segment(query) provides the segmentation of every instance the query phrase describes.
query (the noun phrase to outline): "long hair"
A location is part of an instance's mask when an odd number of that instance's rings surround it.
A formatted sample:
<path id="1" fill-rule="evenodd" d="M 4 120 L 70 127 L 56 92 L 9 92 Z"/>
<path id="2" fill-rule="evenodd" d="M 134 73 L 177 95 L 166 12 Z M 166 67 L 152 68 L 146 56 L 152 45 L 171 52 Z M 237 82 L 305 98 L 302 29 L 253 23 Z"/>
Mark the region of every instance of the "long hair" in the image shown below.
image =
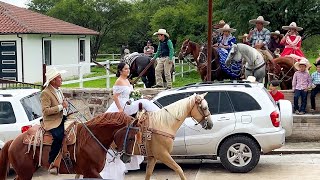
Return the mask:
<path id="1" fill-rule="evenodd" d="M 124 67 L 126 64 L 127 63 L 121 62 L 120 62 L 117 67 L 116 77 L 120 77 L 120 71 L 122 71 Z"/>

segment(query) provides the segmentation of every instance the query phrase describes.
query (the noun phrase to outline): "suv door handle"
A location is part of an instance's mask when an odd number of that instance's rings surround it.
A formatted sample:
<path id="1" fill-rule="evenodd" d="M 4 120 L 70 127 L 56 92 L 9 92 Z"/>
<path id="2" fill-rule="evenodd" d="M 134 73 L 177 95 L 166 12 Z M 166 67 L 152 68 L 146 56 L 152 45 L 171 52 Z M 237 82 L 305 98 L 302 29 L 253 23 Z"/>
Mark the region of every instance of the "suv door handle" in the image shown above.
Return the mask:
<path id="1" fill-rule="evenodd" d="M 230 118 L 228 117 L 220 117 L 219 120 L 222 121 L 226 120 L 230 120 Z"/>

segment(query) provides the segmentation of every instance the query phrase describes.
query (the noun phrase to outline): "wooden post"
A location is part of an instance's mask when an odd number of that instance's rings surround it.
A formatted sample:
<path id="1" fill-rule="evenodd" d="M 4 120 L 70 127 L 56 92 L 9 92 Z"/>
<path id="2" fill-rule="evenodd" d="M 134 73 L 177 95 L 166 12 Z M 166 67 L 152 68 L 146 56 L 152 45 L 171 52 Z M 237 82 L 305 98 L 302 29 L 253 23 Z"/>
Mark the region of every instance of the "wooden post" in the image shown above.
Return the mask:
<path id="1" fill-rule="evenodd" d="M 43 64 L 42 68 L 43 70 L 43 82 L 42 84 L 43 86 L 46 81 L 46 75 L 45 77 L 46 71 L 46 64 Z"/>
<path id="2" fill-rule="evenodd" d="M 212 0 L 208 0 L 208 38 L 207 42 L 208 46 L 207 53 L 207 81 L 211 81 L 211 68 L 212 52 Z"/>

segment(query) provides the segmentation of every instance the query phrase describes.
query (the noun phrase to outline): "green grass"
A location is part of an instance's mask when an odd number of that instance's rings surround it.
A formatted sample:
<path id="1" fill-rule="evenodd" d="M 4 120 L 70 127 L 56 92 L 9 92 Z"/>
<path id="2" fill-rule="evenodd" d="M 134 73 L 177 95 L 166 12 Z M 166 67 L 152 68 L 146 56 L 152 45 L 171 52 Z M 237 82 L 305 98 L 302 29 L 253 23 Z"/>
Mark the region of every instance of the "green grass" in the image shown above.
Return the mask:
<path id="1" fill-rule="evenodd" d="M 183 78 L 182 79 L 181 75 L 176 75 L 175 83 L 174 81 L 173 83 L 173 87 L 180 87 L 190 83 L 201 82 L 201 79 L 199 73 L 195 71 L 191 71 L 193 72 L 185 73 Z M 88 81 L 83 83 L 83 87 L 86 88 L 106 88 L 106 80 L 104 79 L 97 79 L 99 80 Z M 86 78 L 92 77 L 105 75 L 106 73 L 105 68 L 93 67 L 91 69 L 92 74 L 84 76 Z M 68 88 L 79 88 L 79 83 L 73 83 L 75 84 L 70 84 L 64 85 L 61 87 Z M 110 89 L 116 80 L 116 77 L 112 77 L 111 79 L 110 77 Z M 181 66 L 176 66 L 176 70 L 175 71 L 176 73 L 181 72 Z M 185 71 L 189 70 L 188 65 L 184 65 L 184 71 Z M 141 85 L 136 85 L 136 87 L 143 87 L 142 83 Z M 115 70 L 116 66 L 112 66 L 111 69 Z"/>

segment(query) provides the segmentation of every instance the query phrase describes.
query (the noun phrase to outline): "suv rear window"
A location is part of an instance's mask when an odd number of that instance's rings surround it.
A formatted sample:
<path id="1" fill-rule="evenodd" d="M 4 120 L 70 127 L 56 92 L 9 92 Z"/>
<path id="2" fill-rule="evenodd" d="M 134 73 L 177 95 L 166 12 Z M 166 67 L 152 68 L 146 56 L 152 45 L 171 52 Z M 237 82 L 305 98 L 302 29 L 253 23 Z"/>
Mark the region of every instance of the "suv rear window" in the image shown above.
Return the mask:
<path id="1" fill-rule="evenodd" d="M 32 94 L 20 100 L 21 103 L 26 113 L 29 120 L 30 121 L 32 121 L 42 116 L 42 110 L 40 100 L 40 92 L 39 92 Z"/>
<path id="2" fill-rule="evenodd" d="M 0 102 L 0 124 L 11 124 L 16 123 L 16 119 L 12 106 L 10 102 Z"/>
<path id="3" fill-rule="evenodd" d="M 234 107 L 235 112 L 250 111 L 257 110 L 261 110 L 261 108 L 257 101 L 256 100 L 248 94 L 246 93 L 234 91 L 229 91 L 228 93 Z"/>

